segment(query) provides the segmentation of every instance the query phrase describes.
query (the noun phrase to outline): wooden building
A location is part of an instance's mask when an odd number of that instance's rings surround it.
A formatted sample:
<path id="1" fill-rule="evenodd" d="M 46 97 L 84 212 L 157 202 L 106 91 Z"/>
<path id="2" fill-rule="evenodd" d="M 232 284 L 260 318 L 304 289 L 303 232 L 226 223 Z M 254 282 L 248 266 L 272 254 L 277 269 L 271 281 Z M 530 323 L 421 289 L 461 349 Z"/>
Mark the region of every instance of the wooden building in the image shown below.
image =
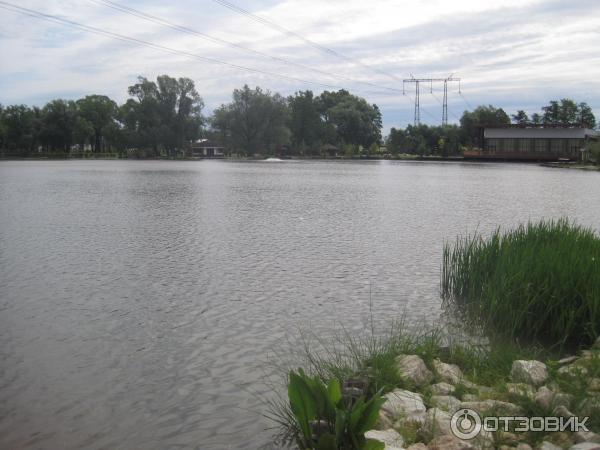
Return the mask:
<path id="1" fill-rule="evenodd" d="M 223 158 L 225 151 L 225 147 L 215 142 L 206 139 L 202 139 L 193 143 L 191 147 L 191 157 L 210 158 Z"/>
<path id="2" fill-rule="evenodd" d="M 599 139 L 600 135 L 596 131 L 584 128 L 555 128 L 529 127 L 508 127 L 504 128 L 484 128 L 482 139 L 483 144 L 481 148 L 470 150 L 464 152 L 465 158 L 475 159 L 549 161 L 568 160 L 576 161 L 581 159 L 583 150 L 589 141 Z"/>

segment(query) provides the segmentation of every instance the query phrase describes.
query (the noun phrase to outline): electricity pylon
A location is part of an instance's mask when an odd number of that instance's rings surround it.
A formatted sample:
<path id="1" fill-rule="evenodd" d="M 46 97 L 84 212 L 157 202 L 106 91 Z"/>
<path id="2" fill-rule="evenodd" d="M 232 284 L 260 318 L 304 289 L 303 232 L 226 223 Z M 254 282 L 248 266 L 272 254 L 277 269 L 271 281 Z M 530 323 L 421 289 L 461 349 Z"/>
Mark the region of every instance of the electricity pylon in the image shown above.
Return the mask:
<path id="1" fill-rule="evenodd" d="M 459 81 L 459 95 L 460 93 L 460 83 L 461 79 L 451 75 L 446 78 L 416 78 L 411 75 L 411 79 L 403 79 L 403 94 L 405 94 L 405 83 L 415 83 L 415 96 L 414 119 L 414 125 L 417 126 L 420 124 L 420 83 L 424 82 L 430 84 L 430 92 L 433 93 L 433 82 L 439 82 L 443 83 L 444 93 L 442 107 L 442 125 L 447 125 L 448 121 L 448 82 Z"/>

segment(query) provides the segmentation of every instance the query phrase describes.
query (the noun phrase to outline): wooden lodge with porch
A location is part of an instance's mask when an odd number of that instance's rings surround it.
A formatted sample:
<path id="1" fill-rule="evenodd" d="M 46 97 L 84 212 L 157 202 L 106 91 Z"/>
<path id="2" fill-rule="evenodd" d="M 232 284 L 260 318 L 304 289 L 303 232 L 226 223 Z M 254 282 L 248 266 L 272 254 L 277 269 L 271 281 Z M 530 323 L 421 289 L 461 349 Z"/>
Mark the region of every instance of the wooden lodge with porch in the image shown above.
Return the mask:
<path id="1" fill-rule="evenodd" d="M 508 160 L 555 161 L 563 160 L 576 161 L 580 160 L 585 149 L 590 140 L 600 140 L 600 134 L 596 131 L 584 128 L 576 128 L 522 127 L 513 126 L 504 128 L 483 128 L 480 138 L 480 147 L 464 151 L 464 158 L 469 159 Z"/>
<path id="2" fill-rule="evenodd" d="M 225 155 L 225 147 L 218 143 L 206 139 L 202 139 L 195 142 L 191 144 L 191 157 L 196 158 L 223 158 Z"/>

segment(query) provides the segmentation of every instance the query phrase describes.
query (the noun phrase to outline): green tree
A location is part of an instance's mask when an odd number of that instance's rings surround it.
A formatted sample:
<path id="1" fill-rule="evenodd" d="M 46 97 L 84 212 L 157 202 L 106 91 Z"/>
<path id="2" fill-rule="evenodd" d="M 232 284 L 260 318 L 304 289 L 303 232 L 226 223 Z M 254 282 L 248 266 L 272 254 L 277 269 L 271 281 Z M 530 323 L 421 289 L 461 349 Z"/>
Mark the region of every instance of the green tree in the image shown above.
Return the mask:
<path id="1" fill-rule="evenodd" d="M 2 115 L 3 130 L 4 136 L 4 146 L 8 155 L 17 156 L 29 156 L 33 154 L 39 144 L 39 138 L 42 118 L 42 114 L 40 108 L 30 108 L 25 105 L 10 105 L 5 108 Z"/>
<path id="2" fill-rule="evenodd" d="M 290 114 L 290 127 L 292 144 L 297 148 L 308 146 L 310 148 L 315 149 L 319 145 L 323 129 L 323 124 L 312 91 L 309 90 L 301 92 L 297 92 L 295 95 L 288 98 L 288 102 Z"/>
<path id="3" fill-rule="evenodd" d="M 560 106 L 558 101 L 551 101 L 548 105 L 542 108 L 543 113 L 542 116 L 542 123 L 545 125 L 557 125 L 560 121 Z"/>
<path id="4" fill-rule="evenodd" d="M 94 130 L 93 152 L 101 152 L 103 148 L 103 138 L 105 129 L 115 121 L 118 109 L 116 103 L 108 97 L 103 95 L 89 95 L 77 101 L 77 105 L 79 109 L 79 114 L 91 124 Z"/>
<path id="5" fill-rule="evenodd" d="M 134 98 L 128 100 L 120 109 L 119 115 L 124 125 L 124 135 L 131 146 L 151 148 L 156 155 L 163 149 L 171 156 L 175 155 L 177 151 L 184 151 L 190 141 L 197 139 L 200 135 L 204 121 L 201 114 L 204 104 L 202 99 L 195 88 L 194 82 L 188 78 L 173 78 L 166 75 L 160 75 L 155 83 L 143 77 L 138 77 L 138 82 L 128 88 L 128 94 Z"/>
<path id="6" fill-rule="evenodd" d="M 95 134 L 94 128 L 92 124 L 87 120 L 81 116 L 77 116 L 74 123 L 73 132 L 73 142 L 79 146 L 80 150 L 82 150 L 86 144 L 91 144 L 94 138 Z"/>
<path id="7" fill-rule="evenodd" d="M 596 129 L 596 120 L 594 115 L 590 107 L 587 103 L 583 102 L 578 104 L 578 116 L 577 120 L 581 125 L 583 127 L 592 129 Z"/>
<path id="8" fill-rule="evenodd" d="M 519 125 L 524 126 L 528 125 L 530 122 L 529 118 L 527 114 L 524 110 L 518 110 L 516 114 L 512 115 L 512 119 L 514 123 Z"/>
<path id="9" fill-rule="evenodd" d="M 222 105 L 215 110 L 211 123 L 216 132 L 226 138 L 229 144 L 247 156 L 251 156 L 259 152 L 273 153 L 274 145 L 286 143 L 289 139 L 288 118 L 288 109 L 285 99 L 278 94 L 273 94 L 258 87 L 251 89 L 246 85 L 241 89 L 235 89 L 233 93 L 233 101 L 226 105 Z"/>
<path id="10" fill-rule="evenodd" d="M 481 145 L 480 138 L 481 129 L 485 128 L 506 126 L 510 124 L 510 119 L 506 113 L 502 108 L 496 108 L 491 105 L 486 106 L 480 106 L 471 112 L 465 111 L 460 120 L 463 136 L 463 142 L 468 145 Z"/>
<path id="11" fill-rule="evenodd" d="M 46 104 L 42 111 L 42 127 L 40 133 L 40 138 L 41 142 L 53 151 L 60 150 L 68 153 L 73 142 L 73 134 L 77 117 L 77 107 L 75 103 L 76 102 L 58 99 Z"/>
<path id="12" fill-rule="evenodd" d="M 368 104 L 365 99 L 355 96 L 344 90 L 334 92 L 325 91 L 321 94 L 317 102 L 317 107 L 326 124 L 334 127 L 337 135 L 337 142 L 344 142 L 367 147 L 374 143 L 380 144 L 382 138 L 381 134 L 382 120 L 381 112 L 377 106 Z"/>

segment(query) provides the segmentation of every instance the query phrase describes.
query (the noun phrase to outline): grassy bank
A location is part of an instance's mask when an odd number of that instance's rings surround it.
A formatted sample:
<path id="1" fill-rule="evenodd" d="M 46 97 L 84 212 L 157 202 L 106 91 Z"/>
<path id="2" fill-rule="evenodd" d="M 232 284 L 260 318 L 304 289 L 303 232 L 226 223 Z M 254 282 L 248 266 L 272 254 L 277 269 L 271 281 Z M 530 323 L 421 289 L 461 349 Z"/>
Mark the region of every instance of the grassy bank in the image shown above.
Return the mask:
<path id="1" fill-rule="evenodd" d="M 444 249 L 441 285 L 442 293 L 446 303 L 464 313 L 463 317 L 473 325 L 485 330 L 493 330 L 510 338 L 533 340 L 552 345 L 590 345 L 600 334 L 600 239 L 594 231 L 571 223 L 565 219 L 555 221 L 543 221 L 520 226 L 512 230 L 504 231 L 498 229 L 488 238 L 477 235 L 460 238 L 453 245 L 447 244 Z"/>
<path id="2" fill-rule="evenodd" d="M 467 344 L 452 342 L 441 329 L 431 328 L 415 333 L 398 324 L 384 337 L 365 336 L 361 337 L 342 331 L 332 339 L 323 340 L 315 336 L 303 335 L 303 345 L 290 355 L 288 369 L 300 366 L 309 374 L 327 386 L 334 380 L 342 386 L 347 382 L 363 385 L 361 397 L 366 401 L 381 398 L 386 399 L 398 392 L 415 393 L 428 410 L 450 415 L 458 408 L 473 405 L 488 405 L 490 410 L 481 411 L 482 417 L 513 410 L 526 417 L 558 415 L 557 407 L 563 406 L 568 409 L 568 414 L 589 418 L 587 424 L 591 432 L 600 433 L 600 348 L 586 351 L 563 361 L 564 354 L 556 353 L 544 347 L 522 346 L 513 341 L 499 340 L 482 344 Z M 376 448 L 363 444 L 320 447 L 315 441 L 312 446 L 300 438 L 302 431 L 288 397 L 283 396 L 270 402 L 267 416 L 279 424 L 278 443 L 287 442 L 302 448 L 355 448 L 359 449 Z M 394 430 L 400 435 L 405 447 L 415 444 L 429 444 L 431 448 L 437 448 L 432 438 L 440 437 L 425 430 L 428 425 L 411 419 L 410 415 L 390 416 L 381 410 L 372 428 L 384 430 Z M 561 448 L 570 448 L 576 441 L 574 435 L 566 433 L 527 432 L 514 434 L 510 432 L 510 439 L 535 448 L 543 442 L 550 442 Z M 514 363 L 519 360 L 538 361 L 546 366 L 548 376 L 541 387 L 515 381 L 513 370 Z M 419 357 L 432 376 L 423 384 L 404 374 L 401 360 L 407 355 Z M 507 435 L 497 434 L 487 442 L 472 442 L 473 448 L 501 448 Z M 460 370 L 460 380 L 450 380 L 440 368 L 440 364 L 452 365 Z M 539 400 L 540 392 L 546 389 L 551 393 L 551 400 L 546 404 Z M 451 382 L 449 391 L 440 396 L 439 387 Z M 327 421 L 321 416 L 315 416 L 313 422 Z M 335 419 L 330 419 L 331 428 L 335 430 Z"/>
<path id="3" fill-rule="evenodd" d="M 441 328 L 410 325 L 403 321 L 395 323 L 387 333 L 359 336 L 342 330 L 326 340 L 306 333 L 282 367 L 288 386 L 288 396 L 269 402 L 269 417 L 280 425 L 281 441 L 294 442 L 301 448 L 330 449 L 384 449 L 380 440 L 393 439 L 389 448 L 416 446 L 410 450 L 453 448 L 492 448 L 529 450 L 533 447 L 554 445 L 567 449 L 580 442 L 600 442 L 600 418 L 600 238 L 591 230 L 563 220 L 527 224 L 508 231 L 497 230 L 487 238 L 477 235 L 457 239 L 454 245 L 447 244 L 444 249 L 441 288 L 446 307 L 470 331 L 459 333 L 461 340 Z M 450 432 L 451 413 L 472 407 L 484 417 L 492 415 L 587 417 L 589 434 L 534 432 L 481 434 L 476 442 L 457 444 Z M 382 430 L 386 437 L 365 431 L 370 426 Z M 420 405 L 417 413 L 411 410 L 415 404 Z"/>

